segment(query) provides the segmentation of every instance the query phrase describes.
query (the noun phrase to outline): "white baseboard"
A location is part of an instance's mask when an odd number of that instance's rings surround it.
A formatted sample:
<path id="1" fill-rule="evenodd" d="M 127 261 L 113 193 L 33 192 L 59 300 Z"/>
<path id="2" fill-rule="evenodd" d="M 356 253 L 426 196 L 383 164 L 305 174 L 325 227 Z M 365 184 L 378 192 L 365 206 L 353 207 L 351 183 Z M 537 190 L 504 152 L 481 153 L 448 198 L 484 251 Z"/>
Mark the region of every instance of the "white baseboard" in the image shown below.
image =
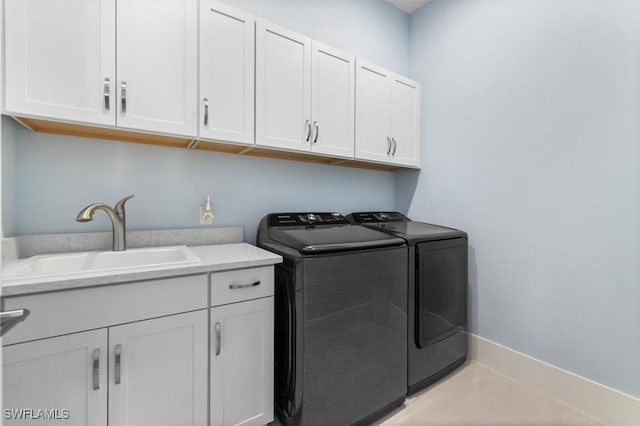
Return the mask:
<path id="1" fill-rule="evenodd" d="M 585 378 L 476 335 L 469 333 L 469 358 L 492 368 L 558 399 L 607 424 L 618 426 L 640 426 L 640 399 Z"/>

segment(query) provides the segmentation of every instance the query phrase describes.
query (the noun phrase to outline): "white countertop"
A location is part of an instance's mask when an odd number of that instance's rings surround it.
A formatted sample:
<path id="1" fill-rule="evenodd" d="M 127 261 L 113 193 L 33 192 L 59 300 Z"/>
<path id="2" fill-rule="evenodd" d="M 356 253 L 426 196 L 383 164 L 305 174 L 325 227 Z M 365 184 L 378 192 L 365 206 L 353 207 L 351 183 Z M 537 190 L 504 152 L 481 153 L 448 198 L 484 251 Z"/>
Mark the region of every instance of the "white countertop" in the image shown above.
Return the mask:
<path id="1" fill-rule="evenodd" d="M 64 277 L 42 277 L 26 279 L 7 279 L 2 281 L 2 297 L 9 297 L 35 293 L 114 284 L 203 273 L 234 269 L 249 268 L 276 264 L 282 262 L 281 256 L 246 243 L 233 243 L 188 247 L 201 261 L 187 265 L 169 266 L 161 266 L 156 269 L 140 271 L 136 270 L 110 271 L 97 272 L 89 277 L 76 278 Z"/>

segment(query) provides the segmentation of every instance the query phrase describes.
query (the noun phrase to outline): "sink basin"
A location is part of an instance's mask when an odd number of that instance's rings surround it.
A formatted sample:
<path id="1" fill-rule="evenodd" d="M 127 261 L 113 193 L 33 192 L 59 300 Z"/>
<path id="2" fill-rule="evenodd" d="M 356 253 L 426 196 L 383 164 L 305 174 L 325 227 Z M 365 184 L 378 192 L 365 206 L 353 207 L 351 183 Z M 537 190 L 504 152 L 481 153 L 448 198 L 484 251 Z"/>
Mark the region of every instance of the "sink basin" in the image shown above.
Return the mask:
<path id="1" fill-rule="evenodd" d="M 3 279 L 29 279 L 55 277 L 62 276 L 72 278 L 84 275 L 91 275 L 102 272 L 109 272 L 138 270 L 149 270 L 186 265 L 196 263 L 201 260 L 185 246 L 144 248 L 115 252 L 111 251 L 70 253 L 49 255 L 40 255 L 19 261 L 3 270 Z"/>

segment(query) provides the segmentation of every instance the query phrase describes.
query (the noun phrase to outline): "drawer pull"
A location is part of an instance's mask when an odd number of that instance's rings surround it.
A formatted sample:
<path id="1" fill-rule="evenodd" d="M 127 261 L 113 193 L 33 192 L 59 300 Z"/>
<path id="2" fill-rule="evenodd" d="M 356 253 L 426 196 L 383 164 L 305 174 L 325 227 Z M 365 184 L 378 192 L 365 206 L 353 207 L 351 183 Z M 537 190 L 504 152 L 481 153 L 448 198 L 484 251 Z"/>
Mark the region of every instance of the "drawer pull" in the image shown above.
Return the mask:
<path id="1" fill-rule="evenodd" d="M 17 324 L 25 319 L 30 313 L 29 309 L 20 309 L 16 310 L 0 312 L 0 336 L 3 335 Z"/>
<path id="2" fill-rule="evenodd" d="M 99 378 L 99 371 L 100 353 L 100 349 L 95 349 L 93 352 L 93 390 L 98 390 L 100 389 Z"/>
<path id="3" fill-rule="evenodd" d="M 261 284 L 261 281 L 259 280 L 252 283 L 246 284 L 231 284 L 228 286 L 230 290 L 231 289 L 238 289 L 249 288 L 257 286 Z"/>
<path id="4" fill-rule="evenodd" d="M 117 344 L 114 349 L 115 361 L 114 376 L 114 380 L 115 384 L 120 384 L 121 382 L 121 360 L 122 346 L 121 344 Z"/>

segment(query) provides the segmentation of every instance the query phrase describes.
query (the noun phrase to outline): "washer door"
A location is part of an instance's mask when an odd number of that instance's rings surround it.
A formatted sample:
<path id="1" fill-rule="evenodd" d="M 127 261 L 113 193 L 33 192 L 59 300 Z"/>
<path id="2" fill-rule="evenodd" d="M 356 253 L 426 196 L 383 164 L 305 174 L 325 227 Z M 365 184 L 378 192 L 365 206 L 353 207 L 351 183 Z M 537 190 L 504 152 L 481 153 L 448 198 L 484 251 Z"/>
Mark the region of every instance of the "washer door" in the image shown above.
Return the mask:
<path id="1" fill-rule="evenodd" d="M 416 287 L 415 339 L 418 347 L 422 348 L 447 337 L 466 326 L 467 304 L 467 240 L 463 238 L 420 243 L 415 250 L 417 254 Z"/>

